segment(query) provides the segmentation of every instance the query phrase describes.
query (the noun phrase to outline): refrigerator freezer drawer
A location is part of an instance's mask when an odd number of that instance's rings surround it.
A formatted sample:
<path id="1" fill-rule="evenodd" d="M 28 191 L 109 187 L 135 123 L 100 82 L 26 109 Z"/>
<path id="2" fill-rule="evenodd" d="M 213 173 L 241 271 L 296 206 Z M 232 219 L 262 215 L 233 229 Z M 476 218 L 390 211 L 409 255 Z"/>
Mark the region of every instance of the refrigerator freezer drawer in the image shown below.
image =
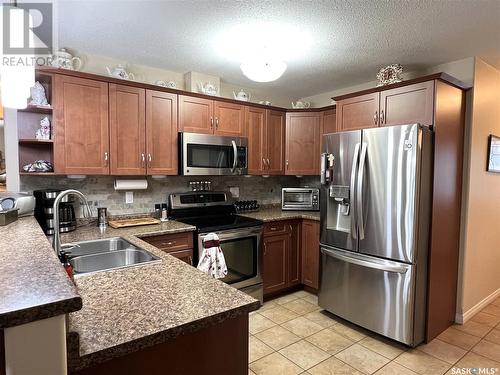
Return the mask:
<path id="1" fill-rule="evenodd" d="M 415 274 L 416 266 L 397 262 L 380 259 L 331 248 L 321 247 L 321 253 L 322 271 L 319 295 L 319 305 L 328 311 L 362 327 L 411 346 L 416 345 L 415 339 L 421 341 L 420 334 L 414 335 Z"/>

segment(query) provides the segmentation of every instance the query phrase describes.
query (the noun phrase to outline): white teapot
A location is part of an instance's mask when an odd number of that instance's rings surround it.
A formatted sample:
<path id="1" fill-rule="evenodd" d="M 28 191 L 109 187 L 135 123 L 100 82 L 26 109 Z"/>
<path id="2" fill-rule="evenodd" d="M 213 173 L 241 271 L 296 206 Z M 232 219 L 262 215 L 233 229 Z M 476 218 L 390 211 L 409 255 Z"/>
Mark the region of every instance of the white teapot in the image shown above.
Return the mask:
<path id="1" fill-rule="evenodd" d="M 82 62 L 80 58 L 76 56 L 72 56 L 65 48 L 61 48 L 59 51 L 55 52 L 52 58 L 51 62 L 51 66 L 59 68 L 62 68 L 70 70 L 79 70 L 82 66 Z"/>
<path id="2" fill-rule="evenodd" d="M 134 80 L 135 78 L 134 74 L 126 71 L 124 66 L 120 64 L 119 63 L 112 71 L 109 67 L 105 66 L 107 71 L 110 76 L 115 78 L 127 80 Z"/>
<path id="3" fill-rule="evenodd" d="M 234 99 L 242 101 L 249 101 L 250 99 L 250 95 L 244 92 L 242 88 L 237 95 L 233 90 L 233 93 Z"/>
<path id="4" fill-rule="evenodd" d="M 204 94 L 211 95 L 217 95 L 217 87 L 209 82 L 204 84 L 203 83 L 199 83 L 198 86 L 199 86 L 199 90 Z"/>

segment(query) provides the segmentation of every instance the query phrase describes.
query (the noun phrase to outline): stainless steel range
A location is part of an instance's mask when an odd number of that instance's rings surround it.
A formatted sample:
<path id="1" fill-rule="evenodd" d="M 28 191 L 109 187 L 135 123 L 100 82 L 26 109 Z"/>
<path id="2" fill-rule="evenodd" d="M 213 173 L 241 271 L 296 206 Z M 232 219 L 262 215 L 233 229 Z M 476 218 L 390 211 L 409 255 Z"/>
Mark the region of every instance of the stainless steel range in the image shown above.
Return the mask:
<path id="1" fill-rule="evenodd" d="M 208 233 L 216 233 L 219 237 L 228 269 L 228 275 L 221 280 L 261 301 L 263 300 L 263 291 L 261 271 L 262 253 L 262 221 L 237 215 L 234 204 L 225 192 L 199 191 L 193 192 L 174 194 L 169 195 L 170 217 L 181 222 L 196 226 L 197 234 L 196 248 L 194 254 L 193 264 L 197 264 L 202 251 L 202 241 Z"/>

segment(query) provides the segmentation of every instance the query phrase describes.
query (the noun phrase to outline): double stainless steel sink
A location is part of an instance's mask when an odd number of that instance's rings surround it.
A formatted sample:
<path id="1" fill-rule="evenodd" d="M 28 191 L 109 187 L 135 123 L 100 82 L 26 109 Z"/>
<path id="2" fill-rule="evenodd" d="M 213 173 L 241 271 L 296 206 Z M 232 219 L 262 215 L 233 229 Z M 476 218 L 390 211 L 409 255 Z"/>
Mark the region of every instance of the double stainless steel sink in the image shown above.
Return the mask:
<path id="1" fill-rule="evenodd" d="M 115 237 L 111 238 L 78 242 L 62 245 L 63 250 L 68 251 L 70 258 L 69 262 L 73 266 L 73 270 L 76 275 L 81 274 L 103 271 L 120 268 L 147 264 L 161 262 L 160 258 L 135 245 L 120 237 Z"/>

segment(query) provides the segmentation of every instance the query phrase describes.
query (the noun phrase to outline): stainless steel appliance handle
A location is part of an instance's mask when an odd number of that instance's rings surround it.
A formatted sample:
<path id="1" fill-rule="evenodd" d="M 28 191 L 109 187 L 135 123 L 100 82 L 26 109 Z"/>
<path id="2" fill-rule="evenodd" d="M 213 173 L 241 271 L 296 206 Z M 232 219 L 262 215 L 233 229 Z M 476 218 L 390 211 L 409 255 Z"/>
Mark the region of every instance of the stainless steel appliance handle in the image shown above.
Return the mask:
<path id="1" fill-rule="evenodd" d="M 326 255 L 343 261 L 349 263 L 359 265 L 365 267 L 394 273 L 398 273 L 402 274 L 406 273 L 408 269 L 403 266 L 399 266 L 387 264 L 382 264 L 361 259 L 354 257 L 344 255 L 325 248 L 321 247 L 321 252 Z"/>
<path id="2" fill-rule="evenodd" d="M 354 154 L 352 162 L 351 172 L 350 189 L 350 198 L 349 203 L 351 207 L 350 211 L 351 211 L 352 215 L 351 220 L 351 236 L 355 239 L 357 239 L 357 225 L 356 218 L 355 199 L 355 195 L 356 191 L 355 190 L 356 174 L 360 145 L 358 142 L 355 146 Z"/>
<path id="3" fill-rule="evenodd" d="M 326 185 L 327 183 L 326 175 L 327 163 L 327 153 L 323 153 L 321 154 L 320 165 L 320 182 L 322 185 Z"/>
<path id="4" fill-rule="evenodd" d="M 364 239 L 364 227 L 363 208 L 362 203 L 363 205 L 363 190 L 364 172 L 365 162 L 367 151 L 367 143 L 363 142 L 361 148 L 361 154 L 359 162 L 358 177 L 357 181 L 356 196 L 357 222 L 358 220 L 359 238 L 360 240 Z"/>
<path id="5" fill-rule="evenodd" d="M 233 147 L 234 157 L 233 165 L 231 169 L 231 172 L 234 173 L 237 165 L 237 158 L 238 154 L 236 142 L 233 139 L 231 142 Z"/>

